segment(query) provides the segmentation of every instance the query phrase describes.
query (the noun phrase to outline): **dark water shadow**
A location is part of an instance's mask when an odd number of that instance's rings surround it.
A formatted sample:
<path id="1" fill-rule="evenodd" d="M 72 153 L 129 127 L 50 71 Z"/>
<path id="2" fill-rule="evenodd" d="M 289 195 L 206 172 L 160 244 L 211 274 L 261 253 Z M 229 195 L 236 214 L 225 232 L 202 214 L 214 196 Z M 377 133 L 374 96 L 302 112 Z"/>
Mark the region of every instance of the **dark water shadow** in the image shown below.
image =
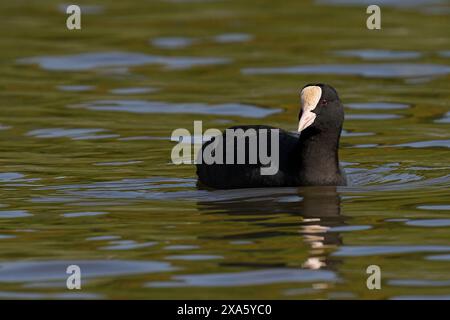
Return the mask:
<path id="1" fill-rule="evenodd" d="M 345 227 L 345 218 L 341 213 L 341 197 L 336 187 L 305 187 L 301 188 L 284 188 L 284 193 L 273 194 L 270 189 L 261 189 L 257 195 L 224 200 L 214 200 L 210 199 L 198 201 L 197 206 L 199 211 L 204 214 L 217 214 L 229 216 L 230 221 L 234 219 L 258 226 L 263 225 L 267 231 L 255 233 L 238 233 L 229 235 L 217 235 L 213 239 L 242 240 L 250 240 L 280 236 L 295 236 L 299 234 L 304 243 L 307 243 L 309 248 L 308 259 L 302 264 L 305 269 L 335 269 L 338 262 L 334 257 L 332 262 L 329 258 L 330 248 L 338 247 L 343 244 L 342 238 L 338 228 Z M 279 223 L 270 221 L 272 217 L 277 214 L 284 215 L 288 214 L 300 218 L 294 222 L 282 223 L 283 227 L 299 227 L 292 231 L 285 231 L 285 228 L 281 228 Z M 237 265 L 250 267 L 243 261 Z"/>

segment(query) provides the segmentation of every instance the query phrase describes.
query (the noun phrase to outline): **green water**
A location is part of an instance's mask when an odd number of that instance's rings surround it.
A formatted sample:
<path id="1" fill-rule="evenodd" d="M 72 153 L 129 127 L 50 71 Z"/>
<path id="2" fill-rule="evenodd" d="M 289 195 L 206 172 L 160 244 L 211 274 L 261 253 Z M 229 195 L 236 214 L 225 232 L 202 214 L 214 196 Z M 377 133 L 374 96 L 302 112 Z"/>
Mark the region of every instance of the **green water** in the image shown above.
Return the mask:
<path id="1" fill-rule="evenodd" d="M 68 31 L 59 1 L 4 1 L 0 3 L 0 256 L 0 298 L 186 298 L 383 299 L 421 297 L 450 298 L 450 222 L 449 37 L 450 24 L 448 1 L 425 1 L 416 6 L 382 6 L 382 30 L 369 31 L 365 26 L 365 6 L 332 5 L 332 1 L 123 1 L 100 1 L 79 3 L 96 6 L 82 8 L 82 30 Z M 341 188 L 291 188 L 215 191 L 197 190 L 194 166 L 171 164 L 171 133 L 175 128 L 193 129 L 193 120 L 202 120 L 204 128 L 225 128 L 230 125 L 263 123 L 295 131 L 299 104 L 298 89 L 310 82 L 325 82 L 334 86 L 347 106 L 340 158 L 353 185 Z M 82 269 L 82 290 L 66 290 L 66 266 L 77 263 Z M 382 290 L 366 289 L 366 267 L 378 264 L 382 273 Z M 363 57 L 336 52 L 350 50 L 371 50 L 355 52 Z M 285 68 L 302 66 L 286 74 Z"/>

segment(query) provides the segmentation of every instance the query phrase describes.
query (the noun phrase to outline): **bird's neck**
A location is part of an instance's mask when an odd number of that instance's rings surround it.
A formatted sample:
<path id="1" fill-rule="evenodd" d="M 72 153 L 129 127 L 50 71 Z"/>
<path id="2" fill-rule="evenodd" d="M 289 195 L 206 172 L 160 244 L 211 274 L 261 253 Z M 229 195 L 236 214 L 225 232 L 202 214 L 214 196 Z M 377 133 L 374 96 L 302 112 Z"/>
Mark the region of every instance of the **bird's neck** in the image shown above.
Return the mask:
<path id="1" fill-rule="evenodd" d="M 317 131 L 312 128 L 309 130 L 307 129 L 302 132 L 300 138 L 300 164 L 302 179 L 313 185 L 318 183 L 319 181 L 325 184 L 337 184 L 336 177 L 341 177 L 340 172 L 338 153 L 340 134 L 341 129 L 336 132 L 326 131 Z"/>

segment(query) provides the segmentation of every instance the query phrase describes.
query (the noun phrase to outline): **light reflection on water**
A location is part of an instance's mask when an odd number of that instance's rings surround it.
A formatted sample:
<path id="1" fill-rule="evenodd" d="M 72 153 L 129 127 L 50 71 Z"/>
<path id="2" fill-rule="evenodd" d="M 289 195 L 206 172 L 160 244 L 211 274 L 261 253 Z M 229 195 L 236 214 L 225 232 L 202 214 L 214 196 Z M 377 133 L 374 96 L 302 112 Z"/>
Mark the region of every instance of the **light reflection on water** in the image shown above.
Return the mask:
<path id="1" fill-rule="evenodd" d="M 172 103 L 157 101 L 125 100 L 106 100 L 104 101 L 97 101 L 83 105 L 81 107 L 97 111 L 115 111 L 135 113 L 153 113 L 162 114 L 166 113 L 187 114 L 223 115 L 234 116 L 239 116 L 251 118 L 262 118 L 277 113 L 281 112 L 281 110 L 276 108 L 266 108 L 238 103 L 226 103 L 214 105 L 210 105 L 202 103 Z"/>
<path id="2" fill-rule="evenodd" d="M 416 59 L 422 56 L 419 52 L 409 51 L 401 51 L 379 50 L 373 50 L 367 49 L 365 50 L 349 50 L 337 51 L 336 54 L 344 56 L 352 57 L 356 57 L 360 58 L 364 60 L 403 60 Z"/>
<path id="3" fill-rule="evenodd" d="M 18 59 L 19 64 L 37 64 L 42 68 L 46 70 L 59 71 L 86 71 L 98 68 L 125 67 L 129 67 L 150 64 L 158 64 L 163 65 L 170 69 L 182 69 L 205 65 L 225 64 L 230 62 L 229 59 L 205 57 L 206 58 L 190 57 L 168 57 L 149 55 L 139 53 L 117 52 L 101 52 L 97 53 L 84 53 L 76 55 L 64 56 L 46 56 Z"/>
<path id="4" fill-rule="evenodd" d="M 327 65 L 305 65 L 282 67 L 276 67 L 268 68 L 264 67 L 258 68 L 244 68 L 241 72 L 245 75 L 268 75 L 291 74 L 313 74 L 358 75 L 370 78 L 406 78 L 429 77 L 429 81 L 435 77 L 450 74 L 450 67 L 445 65 L 401 63 L 379 63 L 377 64 L 343 64 L 335 65 L 331 64 Z"/>

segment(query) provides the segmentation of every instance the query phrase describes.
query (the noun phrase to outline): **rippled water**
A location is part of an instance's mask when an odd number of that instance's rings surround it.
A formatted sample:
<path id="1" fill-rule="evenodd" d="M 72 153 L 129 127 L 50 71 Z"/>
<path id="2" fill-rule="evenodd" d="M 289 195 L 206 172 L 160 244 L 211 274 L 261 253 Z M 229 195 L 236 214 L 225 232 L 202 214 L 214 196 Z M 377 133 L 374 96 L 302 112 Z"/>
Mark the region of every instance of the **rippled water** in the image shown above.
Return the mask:
<path id="1" fill-rule="evenodd" d="M 366 1 L 285 1 L 282 6 L 272 1 L 187 1 L 117 2 L 101 0 L 83 7 L 82 31 L 67 31 L 64 22 L 64 3 L 42 0 L 39 4 L 0 3 L 1 40 L 0 125 L 2 155 L 0 159 L 0 298 L 34 299 L 157 298 L 264 298 L 399 299 L 420 298 L 449 299 L 450 282 L 450 222 L 449 37 L 449 1 L 379 1 L 383 14 L 382 31 L 369 31 L 364 27 Z M 324 187 L 226 190 L 203 190 L 196 187 L 195 168 L 190 165 L 177 166 L 170 163 L 171 133 L 175 128 L 186 128 L 193 134 L 193 120 L 203 120 L 203 129 L 262 123 L 295 130 L 298 110 L 298 91 L 306 82 L 328 82 L 338 89 L 347 111 L 339 156 L 351 182 L 348 187 Z M 66 268 L 75 263 L 82 269 L 82 291 L 66 290 Z M 382 272 L 382 290 L 367 290 L 367 266 L 379 265 Z"/>

